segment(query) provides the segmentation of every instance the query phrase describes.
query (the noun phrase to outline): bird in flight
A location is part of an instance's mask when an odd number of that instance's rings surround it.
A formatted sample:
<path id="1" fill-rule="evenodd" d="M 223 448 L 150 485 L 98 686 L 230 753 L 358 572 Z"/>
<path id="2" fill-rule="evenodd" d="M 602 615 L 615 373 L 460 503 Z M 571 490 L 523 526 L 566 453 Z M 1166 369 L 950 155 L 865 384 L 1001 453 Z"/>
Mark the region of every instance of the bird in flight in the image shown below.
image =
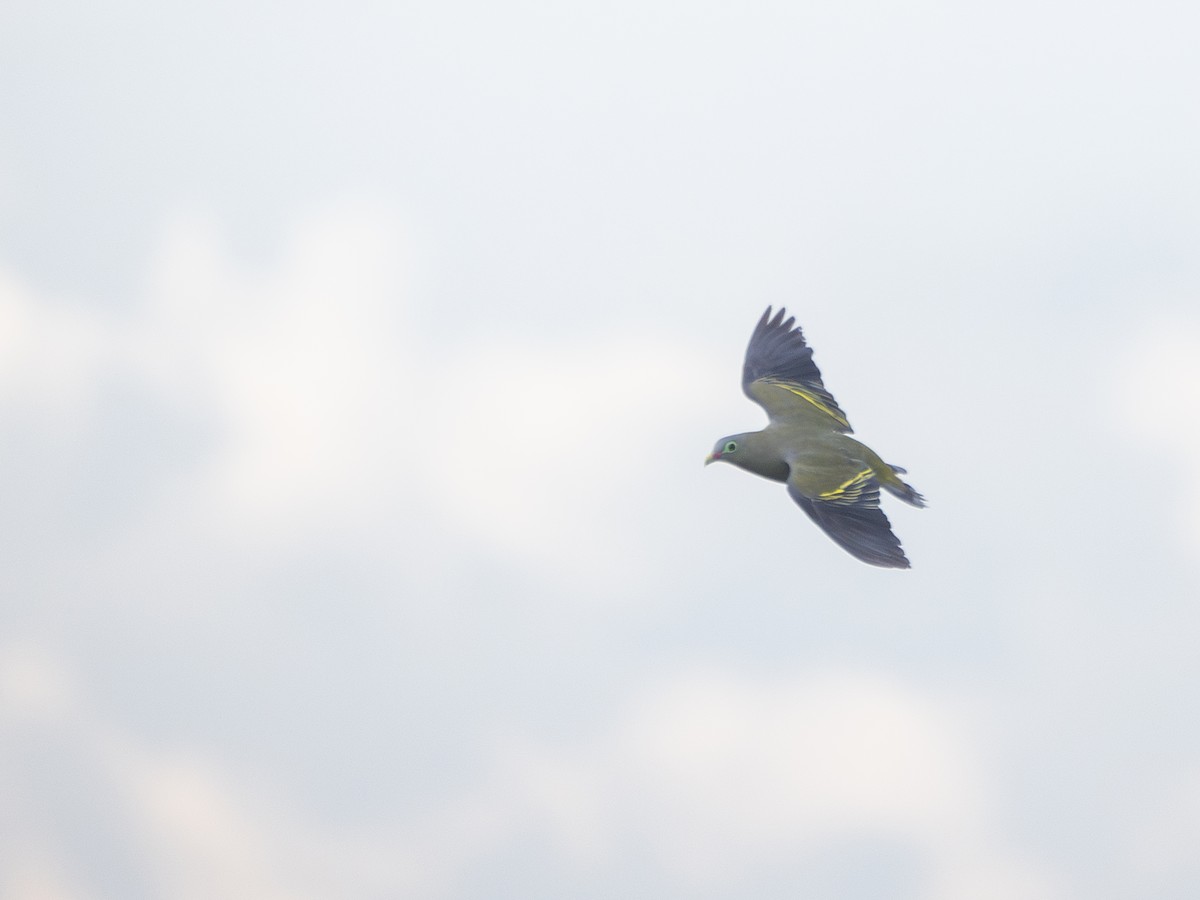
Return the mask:
<path id="1" fill-rule="evenodd" d="M 746 352 L 742 381 L 744 393 L 768 412 L 769 424 L 761 431 L 730 435 L 718 441 L 704 463 L 728 462 L 757 475 L 786 484 L 789 495 L 822 530 L 856 558 L 873 565 L 890 568 L 910 568 L 910 564 L 880 505 L 880 487 L 913 506 L 925 507 L 924 498 L 899 477 L 906 470 L 886 463 L 872 450 L 854 438 L 846 415 L 826 389 L 801 329 L 782 307 L 773 315 L 769 306 L 756 326 Z"/>

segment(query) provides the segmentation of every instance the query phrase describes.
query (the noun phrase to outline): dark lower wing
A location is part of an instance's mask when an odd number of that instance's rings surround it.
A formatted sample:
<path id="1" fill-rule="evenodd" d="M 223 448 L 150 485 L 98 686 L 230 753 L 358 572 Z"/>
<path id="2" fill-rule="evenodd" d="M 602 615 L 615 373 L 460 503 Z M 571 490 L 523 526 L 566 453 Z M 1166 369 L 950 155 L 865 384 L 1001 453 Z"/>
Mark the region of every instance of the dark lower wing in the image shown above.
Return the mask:
<path id="1" fill-rule="evenodd" d="M 880 506 L 878 486 L 873 482 L 865 488 L 853 503 L 810 499 L 789 486 L 789 494 L 814 522 L 838 544 L 858 559 L 872 565 L 891 568 L 909 568 L 910 564 L 903 551 L 899 540 L 892 532 L 889 521 Z"/>

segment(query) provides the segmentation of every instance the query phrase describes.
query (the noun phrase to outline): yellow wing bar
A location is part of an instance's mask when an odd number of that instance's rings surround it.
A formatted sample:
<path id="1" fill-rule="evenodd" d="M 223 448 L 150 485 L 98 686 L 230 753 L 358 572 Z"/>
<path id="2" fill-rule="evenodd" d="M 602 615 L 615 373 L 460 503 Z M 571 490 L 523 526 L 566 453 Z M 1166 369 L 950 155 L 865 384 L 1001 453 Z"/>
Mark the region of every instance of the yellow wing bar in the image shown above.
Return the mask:
<path id="1" fill-rule="evenodd" d="M 828 491 L 821 492 L 818 497 L 822 500 L 850 504 L 857 502 L 861 496 L 863 489 L 868 483 L 874 474 L 874 469 L 868 468 L 857 473 L 837 487 Z"/>
<path id="2" fill-rule="evenodd" d="M 762 379 L 763 383 L 775 386 L 804 399 L 831 417 L 840 424 L 848 428 L 850 427 L 847 419 L 839 412 L 829 406 L 817 395 L 797 383 L 766 378 Z"/>

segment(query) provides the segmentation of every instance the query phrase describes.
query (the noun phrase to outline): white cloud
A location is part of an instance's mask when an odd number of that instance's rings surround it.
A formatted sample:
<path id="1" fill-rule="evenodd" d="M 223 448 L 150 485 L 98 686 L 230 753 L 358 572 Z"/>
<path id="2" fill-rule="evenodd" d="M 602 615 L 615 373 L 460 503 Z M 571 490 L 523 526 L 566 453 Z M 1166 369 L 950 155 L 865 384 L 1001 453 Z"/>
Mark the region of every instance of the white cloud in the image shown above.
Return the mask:
<path id="1" fill-rule="evenodd" d="M 147 874 L 163 897 L 189 897 L 470 896 L 470 879 L 532 838 L 545 863 L 572 884 L 617 878 L 636 850 L 669 896 L 731 895 L 752 873 L 787 869 L 789 862 L 856 839 L 884 839 L 907 849 L 918 863 L 919 897 L 942 900 L 966 896 L 1042 900 L 1065 896 L 1036 861 L 1011 846 L 1000 828 L 990 780 L 955 712 L 958 703 L 940 702 L 887 678 L 847 671 L 765 678 L 714 671 L 693 671 L 659 679 L 633 698 L 585 742 L 558 746 L 527 734 L 496 743 L 491 775 L 475 788 L 420 812 L 404 812 L 367 827 L 318 820 L 266 786 L 196 755 L 149 744 L 94 718 L 72 688 L 66 727 L 79 764 L 99 772 L 120 801 L 113 825 L 129 832 L 153 867 Z M 21 883 L 54 886 L 67 877 L 70 862 L 56 850 L 54 832 L 43 832 L 26 849 L 44 864 Z M 63 890 L 49 896 L 87 896 Z M 70 685 L 62 673 L 52 681 Z"/>
<path id="2" fill-rule="evenodd" d="M 97 895 L 89 891 L 85 891 L 71 881 L 63 870 L 61 862 L 39 856 L 40 849 L 26 847 L 8 855 L 13 861 L 4 874 L 0 876 L 0 894 L 11 900 L 89 900 Z"/>
<path id="3" fill-rule="evenodd" d="M 415 333 L 408 321 L 410 244 L 399 224 L 375 210 L 350 207 L 310 217 L 295 226 L 277 260 L 258 269 L 236 264 L 222 248 L 218 229 L 197 220 L 176 223 L 155 259 L 142 305 L 117 314 L 53 307 L 10 278 L 0 282 L 0 306 L 12 352 L 3 356 L 9 397 L 37 403 L 43 419 L 67 422 L 94 412 L 95 385 L 118 380 L 154 397 L 161 408 L 212 435 L 207 448 L 144 508 L 130 555 L 157 557 L 164 530 L 193 543 L 204 533 L 253 548 L 298 546 L 308 535 L 338 533 L 361 544 L 389 540 L 398 547 L 440 528 L 447 554 L 468 545 L 545 577 L 585 585 L 637 578 L 637 540 L 630 526 L 631 502 L 654 485 L 656 466 L 717 390 L 696 351 L 675 339 L 475 334 L 465 322 L 458 345 L 435 347 Z M 28 348 L 45 344 L 59 349 L 34 352 Z"/>
<path id="4" fill-rule="evenodd" d="M 1146 491 L 1161 491 L 1165 480 L 1172 490 L 1183 487 L 1183 495 L 1179 502 L 1180 527 L 1186 544 L 1200 560 L 1200 415 L 1200 321 L 1193 317 L 1159 318 L 1133 339 L 1124 359 L 1116 368 L 1113 411 L 1116 427 L 1127 440 L 1152 456 L 1156 471 L 1141 480 Z"/>
<path id="5" fill-rule="evenodd" d="M 1131 867 L 1140 881 L 1152 886 L 1167 885 L 1173 882 L 1181 883 L 1198 870 L 1196 848 L 1200 838 L 1200 762 L 1171 774 L 1149 800 L 1141 812 L 1132 816 L 1128 837 Z"/>
<path id="6" fill-rule="evenodd" d="M 53 400 L 47 415 L 63 416 L 107 372 L 134 378 L 172 408 L 212 426 L 219 438 L 211 452 L 145 511 L 140 528 L 112 556 L 120 570 L 150 572 L 145 589 L 156 596 L 179 572 L 158 573 L 156 561 L 210 532 L 235 541 L 293 543 L 332 520 L 351 526 L 358 540 L 396 505 L 448 533 L 430 546 L 449 555 L 465 540 L 536 572 L 571 578 L 580 592 L 597 579 L 627 576 L 632 562 L 629 500 L 654 488 L 655 461 L 713 398 L 734 393 L 724 373 L 708 373 L 693 348 L 666 340 L 583 339 L 552 345 L 533 336 L 483 339 L 438 351 L 422 344 L 405 324 L 404 234 L 385 218 L 353 209 L 313 218 L 296 230 L 277 264 L 255 273 L 231 263 L 211 229 L 192 224 L 175 231 L 157 262 L 144 307 L 122 317 L 45 311 L 25 289 L 8 287 L 6 313 L 25 334 L 55 332 L 61 314 L 80 354 L 66 370 L 42 370 L 30 355 L 11 365 Z M 563 747 L 528 734 L 502 744 L 489 781 L 426 815 L 352 833 L 272 805 L 210 759 L 156 749 L 84 717 L 78 747 L 103 759 L 107 777 L 127 802 L 132 828 L 162 866 L 155 875 L 170 896 L 303 897 L 360 871 L 372 891 L 456 897 L 464 873 L 509 850 L 515 835 L 537 835 L 569 874 L 613 873 L 631 841 L 647 849 L 663 880 L 685 895 L 700 885 L 735 885 L 743 874 L 833 841 L 878 834 L 910 846 L 920 856 L 930 897 L 976 895 L 983 884 L 1007 884 L 1012 899 L 1053 897 L 992 823 L 990 787 L 951 711 L 892 681 L 853 673 L 757 680 L 724 672 L 689 672 L 650 685 L 588 743 Z M 46 665 L 28 663 L 27 695 L 46 708 L 71 708 Z M 405 564 L 429 564 L 403 547 Z"/>
<path id="7" fill-rule="evenodd" d="M 461 359 L 439 383 L 439 408 L 430 415 L 441 452 L 429 462 L 437 477 L 428 483 L 441 494 L 433 502 L 441 503 L 476 535 L 541 569 L 571 574 L 575 583 L 618 578 L 630 562 L 628 541 L 638 496 L 654 484 L 659 460 L 711 395 L 710 380 L 693 351 L 663 341 L 581 341 L 568 346 L 540 346 L 529 338 L 509 344 L 461 348 Z"/>
<path id="8" fill-rule="evenodd" d="M 122 766 L 119 773 L 133 810 L 139 836 L 156 871 L 153 876 L 168 897 L 181 898 L 231 897 L 296 898 L 319 895 L 299 886 L 279 858 L 279 842 L 288 838 L 286 831 L 273 833 L 263 826 L 210 764 L 195 760 L 155 758 L 144 753 L 136 764 Z"/>
<path id="9" fill-rule="evenodd" d="M 637 705 L 618 740 L 619 778 L 631 776 L 636 786 L 625 802 L 651 802 L 651 835 L 665 860 L 686 882 L 736 884 L 738 876 L 820 841 L 865 834 L 893 836 L 920 848 L 925 861 L 934 871 L 951 863 L 961 844 L 983 850 L 991 838 L 985 821 L 988 786 L 950 713 L 898 684 L 868 675 L 849 673 L 778 681 L 707 675 L 676 679 Z"/>
<path id="10" fill-rule="evenodd" d="M 0 893 L 15 900 L 81 900 L 102 895 L 107 867 L 79 863 L 93 854 L 79 842 L 98 840 L 101 827 L 106 845 L 136 862 L 139 879 L 154 896 L 183 900 L 219 897 L 235 900 L 303 900 L 343 896 L 428 896 L 431 883 L 393 830 L 383 835 L 361 834 L 306 819 L 270 790 L 268 770 L 259 782 L 245 769 L 230 769 L 211 755 L 143 739 L 105 717 L 61 657 L 34 641 L 4 646 L 0 659 L 0 735 L 5 736 L 0 753 L 0 852 L 15 863 L 0 870 Z M 80 793 L 67 794 L 57 786 L 60 779 Z M 39 758 L 39 748 L 50 748 L 48 763 Z"/>
<path id="11" fill-rule="evenodd" d="M 41 646 L 33 642 L 10 640 L 0 651 L 0 715 L 17 720 L 57 719 L 68 713 L 72 692 L 69 678 L 59 663 L 47 654 Z"/>
<path id="12" fill-rule="evenodd" d="M 207 460 L 209 469 L 198 488 L 227 526 L 280 528 L 338 506 L 360 506 L 393 482 L 377 480 L 406 427 L 413 385 L 412 356 L 402 324 L 402 276 L 407 246 L 400 229 L 385 216 L 367 210 L 341 209 L 299 223 L 279 263 L 261 272 L 235 266 L 222 251 L 216 229 L 196 222 L 181 223 L 170 233 L 154 266 L 143 303 L 130 310 L 99 311 L 38 296 L 9 273 L 0 271 L 0 400 L 36 410 L 42 426 L 61 427 L 94 414 L 97 387 L 118 378 L 157 397 L 167 410 L 218 431 L 220 449 Z"/>
<path id="13" fill-rule="evenodd" d="M 217 418 L 225 441 L 206 478 L 206 487 L 232 525 L 286 533 L 306 519 L 363 510 L 378 496 L 394 500 L 398 467 L 388 465 L 410 425 L 414 362 L 403 324 L 407 245 L 400 228 L 381 215 L 365 210 L 338 210 L 300 223 L 277 264 L 262 272 L 240 271 L 220 253 L 213 231 L 193 225 L 178 228 L 167 242 L 150 285 L 151 304 L 131 337 L 144 375 L 165 392 Z"/>
<path id="14" fill-rule="evenodd" d="M 12 271 L 0 266 L 0 405 L 36 415 L 48 408 L 54 409 L 54 417 L 44 417 L 44 423 L 72 435 L 85 424 L 96 385 L 96 374 L 110 362 L 111 330 L 105 320 L 85 307 L 62 298 L 42 298 Z"/>
<path id="15" fill-rule="evenodd" d="M 508 742 L 489 786 L 465 799 L 435 827 L 421 829 L 425 840 L 443 851 L 423 855 L 445 860 L 446 871 L 465 871 L 493 845 L 535 831 L 581 877 L 617 870 L 634 847 L 651 854 L 655 868 L 678 895 L 731 893 L 748 876 L 854 838 L 889 838 L 913 850 L 922 863 L 923 898 L 1000 897 L 1039 900 L 1061 896 L 1046 872 L 1008 845 L 995 820 L 995 798 L 968 739 L 956 724 L 952 709 L 887 679 L 851 672 L 774 679 L 748 678 L 721 672 L 693 672 L 666 678 L 639 695 L 596 740 L 573 749 L 552 748 L 534 741 Z"/>

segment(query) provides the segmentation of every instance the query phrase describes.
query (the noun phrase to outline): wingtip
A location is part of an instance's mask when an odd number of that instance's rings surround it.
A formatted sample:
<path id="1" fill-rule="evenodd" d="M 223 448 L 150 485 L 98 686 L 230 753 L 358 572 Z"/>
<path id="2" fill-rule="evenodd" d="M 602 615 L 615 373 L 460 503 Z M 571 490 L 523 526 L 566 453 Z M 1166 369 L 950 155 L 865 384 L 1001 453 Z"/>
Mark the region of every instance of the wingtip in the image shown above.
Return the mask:
<path id="1" fill-rule="evenodd" d="M 881 568 L 907 570 L 912 568 L 911 564 L 902 549 L 897 548 L 898 552 L 896 555 L 888 554 L 870 557 L 857 553 L 842 545 L 851 555 L 868 564 Z"/>
<path id="2" fill-rule="evenodd" d="M 795 317 L 788 315 L 786 307 L 782 306 L 777 309 L 769 305 L 764 312 L 755 329 L 756 333 L 784 331 L 782 332 L 789 333 L 793 330 L 795 323 Z"/>
<path id="3" fill-rule="evenodd" d="M 868 550 L 864 548 L 852 549 L 844 543 L 839 542 L 844 549 L 857 559 L 870 565 L 881 568 L 904 570 L 911 569 L 911 565 L 902 548 L 898 546 L 892 551 L 880 551 L 878 547 Z"/>

